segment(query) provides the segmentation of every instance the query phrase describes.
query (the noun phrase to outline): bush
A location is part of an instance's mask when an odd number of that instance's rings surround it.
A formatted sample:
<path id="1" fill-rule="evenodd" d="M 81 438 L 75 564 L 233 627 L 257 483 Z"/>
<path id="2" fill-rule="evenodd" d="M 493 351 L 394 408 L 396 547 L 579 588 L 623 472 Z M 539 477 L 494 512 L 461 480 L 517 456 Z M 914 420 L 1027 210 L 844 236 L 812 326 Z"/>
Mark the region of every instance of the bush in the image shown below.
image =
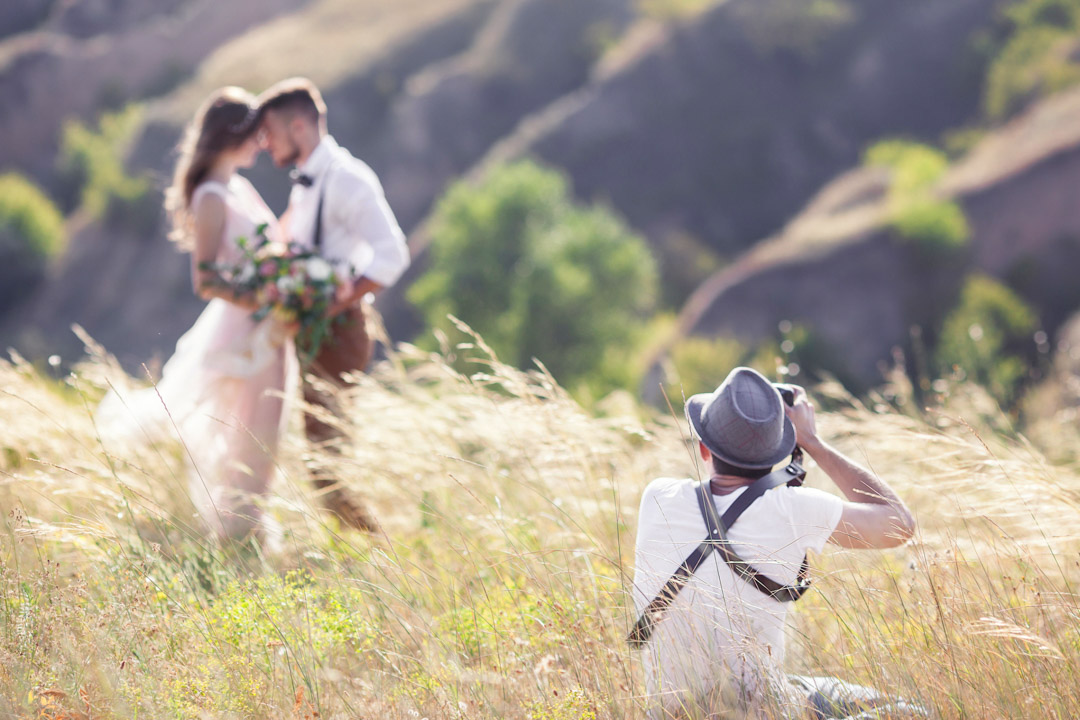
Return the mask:
<path id="1" fill-rule="evenodd" d="M 984 109 L 989 119 L 1000 120 L 1015 114 L 1039 97 L 1077 83 L 1080 79 L 1080 68 L 1072 61 L 1071 52 L 1080 36 L 1080 0 L 1026 0 L 1012 5 L 1005 10 L 1006 26 L 1005 39 L 991 61 L 984 92 Z"/>
<path id="2" fill-rule="evenodd" d="M 959 205 L 954 202 L 935 200 L 927 200 L 908 204 L 898 211 L 892 222 L 892 226 L 901 237 L 916 242 L 919 248 L 935 255 L 941 255 L 964 247 L 970 238 L 970 229 L 967 219 Z"/>
<path id="3" fill-rule="evenodd" d="M 986 388 L 1006 407 L 1012 406 L 1028 373 L 1029 363 L 1036 351 L 1034 336 L 1038 324 L 1034 311 L 1010 290 L 989 277 L 977 275 L 968 279 L 964 286 L 959 303 L 945 318 L 935 358 L 939 373 L 945 374 L 958 372 Z"/>
<path id="4" fill-rule="evenodd" d="M 754 368 L 772 380 L 808 385 L 828 377 L 834 377 L 851 390 L 863 390 L 862 384 L 849 371 L 844 361 L 835 348 L 810 327 L 785 320 L 780 322 L 777 337 L 766 340 L 751 348 L 734 339 L 725 337 L 712 338 L 690 337 L 681 339 L 672 346 L 668 354 L 667 381 L 664 389 L 673 405 L 678 408 L 683 396 L 713 390 L 734 367 L 743 366 Z"/>
<path id="5" fill-rule="evenodd" d="M 41 279 L 48 259 L 62 254 L 65 244 L 64 222 L 60 212 L 42 190 L 21 175 L 9 173 L 0 176 L 0 313 L 30 290 Z"/>
<path id="6" fill-rule="evenodd" d="M 576 207 L 570 202 L 567 184 L 562 176 L 528 161 L 495 169 L 480 185 L 457 184 L 439 201 L 432 220 L 431 268 L 408 294 L 432 326 L 453 334 L 447 315 L 455 315 L 475 329 L 504 361 L 526 368 L 538 357 L 559 381 L 570 387 L 587 386 L 594 394 L 633 384 L 631 356 L 641 339 L 641 329 L 656 303 L 657 270 L 646 244 L 606 209 Z"/>
<path id="7" fill-rule="evenodd" d="M 696 393 L 711 391 L 724 379 L 731 370 L 747 362 L 749 355 L 747 348 L 735 339 L 723 337 L 717 338 L 687 337 L 673 344 L 669 356 L 668 381 L 665 385 L 665 392 L 674 409 L 678 412 L 685 397 Z M 773 375 L 773 371 L 763 371 L 768 376 Z"/>
<path id="8" fill-rule="evenodd" d="M 95 131 L 75 120 L 70 120 L 63 126 L 58 171 L 62 184 L 61 202 L 69 210 L 80 206 L 93 217 L 125 225 L 125 219 L 129 216 L 123 208 L 139 208 L 151 194 L 150 182 L 144 177 L 132 177 L 127 174 L 124 162 L 133 134 L 141 122 L 142 113 L 140 107 L 132 106 L 122 111 L 103 114 Z M 143 223 L 139 221 L 133 229 L 144 230 Z"/>
<path id="9" fill-rule="evenodd" d="M 947 171 L 949 162 L 943 152 L 921 144 L 902 140 L 888 140 L 877 143 L 866 151 L 864 158 L 865 164 L 890 169 L 891 179 L 888 197 L 890 225 L 899 236 L 912 241 L 922 250 L 938 256 L 952 252 L 965 246 L 970 238 L 970 228 L 963 211 L 957 203 L 939 198 L 933 193 L 937 184 Z"/>

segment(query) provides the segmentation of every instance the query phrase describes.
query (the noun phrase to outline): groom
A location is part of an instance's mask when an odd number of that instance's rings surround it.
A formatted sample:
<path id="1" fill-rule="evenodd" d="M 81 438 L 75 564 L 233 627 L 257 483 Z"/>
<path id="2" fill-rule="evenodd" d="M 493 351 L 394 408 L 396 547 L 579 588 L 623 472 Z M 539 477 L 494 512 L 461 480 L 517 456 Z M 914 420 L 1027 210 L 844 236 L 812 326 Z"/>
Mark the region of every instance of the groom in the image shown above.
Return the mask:
<path id="1" fill-rule="evenodd" d="M 259 121 L 268 151 L 277 167 L 296 166 L 291 174 L 294 184 L 281 225 L 292 241 L 311 247 L 336 266 L 339 276 L 349 278 L 349 284 L 329 313 L 335 317 L 331 338 L 323 345 L 310 370 L 324 382 L 318 387 L 304 380 L 304 398 L 308 404 L 326 409 L 340 418 L 341 413 L 334 394 L 324 389 L 345 387 L 344 374 L 365 370 L 373 350 L 366 328 L 363 298 L 393 284 L 409 266 L 410 258 L 404 236 L 388 204 L 378 178 L 368 165 L 354 157 L 327 133 L 325 105 L 318 89 L 306 78 L 292 78 L 278 83 L 259 96 Z M 373 531 L 379 526 L 364 504 L 346 490 L 330 464 L 315 459 L 308 462 L 313 484 L 323 492 L 324 504 L 345 523 L 361 530 Z M 307 440 L 323 452 L 314 457 L 340 456 L 341 431 L 310 413 L 304 415 Z"/>

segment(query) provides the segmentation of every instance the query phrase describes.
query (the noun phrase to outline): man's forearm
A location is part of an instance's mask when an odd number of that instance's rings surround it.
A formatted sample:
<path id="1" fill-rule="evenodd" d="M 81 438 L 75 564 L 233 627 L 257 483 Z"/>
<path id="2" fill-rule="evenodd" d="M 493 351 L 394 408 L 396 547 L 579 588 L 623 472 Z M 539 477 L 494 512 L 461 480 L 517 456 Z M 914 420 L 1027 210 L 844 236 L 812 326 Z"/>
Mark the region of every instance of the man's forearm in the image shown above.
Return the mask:
<path id="1" fill-rule="evenodd" d="M 849 501 L 892 506 L 904 523 L 913 523 L 913 517 L 904 503 L 886 482 L 880 479 L 869 470 L 846 456 L 822 440 L 819 439 L 804 448 L 817 464 L 833 481 Z"/>

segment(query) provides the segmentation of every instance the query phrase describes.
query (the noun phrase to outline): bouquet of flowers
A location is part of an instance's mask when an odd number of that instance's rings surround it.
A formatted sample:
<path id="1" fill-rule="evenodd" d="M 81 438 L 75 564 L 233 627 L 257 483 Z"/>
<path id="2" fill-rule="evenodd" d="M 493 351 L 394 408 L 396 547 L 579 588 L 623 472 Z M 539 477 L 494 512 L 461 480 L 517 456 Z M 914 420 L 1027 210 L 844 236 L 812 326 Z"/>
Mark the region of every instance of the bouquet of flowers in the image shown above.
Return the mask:
<path id="1" fill-rule="evenodd" d="M 218 272 L 222 281 L 238 295 L 253 297 L 259 306 L 252 316 L 258 322 L 271 315 L 285 324 L 297 324 L 296 344 L 301 361 L 308 364 L 316 357 L 322 344 L 328 337 L 332 320 L 327 314 L 341 289 L 341 280 L 330 263 L 314 251 L 293 243 L 270 242 L 266 236 L 267 225 L 263 224 L 256 229 L 257 242 L 253 243 L 243 236 L 235 241 L 244 254 L 244 261 L 235 266 L 204 263 L 201 268 Z"/>

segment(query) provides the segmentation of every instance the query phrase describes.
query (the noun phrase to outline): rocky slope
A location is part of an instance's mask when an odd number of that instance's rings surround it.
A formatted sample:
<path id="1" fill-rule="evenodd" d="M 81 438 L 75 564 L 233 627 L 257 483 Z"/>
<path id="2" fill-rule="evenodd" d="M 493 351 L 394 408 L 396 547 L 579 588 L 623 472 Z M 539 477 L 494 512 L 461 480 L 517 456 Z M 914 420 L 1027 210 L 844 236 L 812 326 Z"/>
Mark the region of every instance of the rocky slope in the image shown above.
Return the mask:
<path id="1" fill-rule="evenodd" d="M 893 348 L 907 344 L 912 326 L 934 327 L 967 273 L 975 270 L 1002 279 L 1040 310 L 1042 326 L 1052 334 L 1080 305 L 1080 286 L 1073 276 L 1080 263 L 1080 210 L 1074 194 L 1080 171 L 1080 90 L 1049 99 L 980 143 L 940 184 L 939 193 L 960 203 L 972 227 L 969 249 L 953 258 L 929 256 L 917 244 L 898 236 L 888 228 L 883 171 L 861 167 L 832 182 L 787 228 L 714 276 L 695 292 L 679 317 L 680 336 L 730 336 L 751 343 L 776 337 L 781 320 L 803 324 L 833 348 L 843 348 L 842 364 L 851 375 L 867 383 L 880 382 L 882 364 L 891 360 Z M 660 370 L 658 365 L 648 385 L 655 387 Z"/>
<path id="2" fill-rule="evenodd" d="M 967 119 L 977 106 L 980 74 L 969 48 L 970 38 L 995 12 L 998 0 L 958 0 L 952 3 L 825 0 L 809 4 L 792 0 L 728 0 L 700 16 L 671 27 L 639 23 L 622 42 L 611 43 L 632 26 L 636 4 L 627 0 L 398 0 L 392 6 L 358 0 L 314 0 L 303 11 L 261 24 L 206 56 L 190 81 L 147 108 L 148 123 L 135 146 L 130 165 L 155 172 L 163 188 L 180 126 L 207 91 L 228 81 L 257 90 L 288 74 L 308 74 L 324 87 L 331 108 L 330 131 L 377 169 L 406 231 L 419 229 L 432 203 L 451 179 L 505 159 L 531 155 L 568 172 L 581 198 L 607 202 L 648 235 L 666 265 L 665 277 L 685 294 L 700 277 L 682 270 L 677 238 L 705 244 L 729 259 L 777 228 L 827 180 L 853 163 L 866 142 L 894 133 L 932 138 Z M 69 323 L 81 322 L 129 360 L 167 351 L 200 308 L 188 292 L 186 263 L 159 236 L 129 238 L 125 231 L 92 224 L 82 229 L 45 290 L 13 313 L 0 331 L 0 343 L 71 352 Z M 379 301 L 395 338 L 403 339 L 416 330 L 403 297 L 408 278 Z M 282 208 L 287 186 L 282 174 L 263 163 L 251 175 L 273 207 Z M 95 279 L 113 272 L 119 277 L 153 277 L 146 290 L 100 288 Z M 415 253 L 423 255 L 424 232 L 412 232 Z M 22 147 L 4 151 L 36 156 Z M 422 256 L 410 276 L 423 271 Z"/>
<path id="3" fill-rule="evenodd" d="M 226 41 L 283 13 L 302 7 L 308 0 L 261 0 L 257 4 L 235 0 L 154 0 L 150 2 L 87 0 L 59 5 L 53 18 L 39 31 L 13 36 L 0 43 L 0 138 L 0 167 L 18 168 L 48 185 L 53 169 L 60 125 L 69 117 L 91 118 L 104 107 L 164 91 L 195 71 L 199 64 Z"/>
<path id="4" fill-rule="evenodd" d="M 894 133 L 936 141 L 941 132 L 965 122 L 975 112 L 981 87 L 970 39 L 998 12 L 999 0 L 912 0 L 901 4 L 884 0 L 800 2 L 789 0 L 728 0 L 695 21 L 640 40 L 643 49 L 609 68 L 604 77 L 531 123 L 503 146 L 500 156 L 530 154 L 570 172 L 579 196 L 607 201 L 659 244 L 670 231 L 689 232 L 729 259 L 781 226 L 827 181 L 853 164 L 867 143 Z"/>
<path id="5" fill-rule="evenodd" d="M 7 0 L 0 8 L 0 39 L 32 29 L 44 21 L 48 15 L 49 9 L 48 5 L 38 0 Z"/>

